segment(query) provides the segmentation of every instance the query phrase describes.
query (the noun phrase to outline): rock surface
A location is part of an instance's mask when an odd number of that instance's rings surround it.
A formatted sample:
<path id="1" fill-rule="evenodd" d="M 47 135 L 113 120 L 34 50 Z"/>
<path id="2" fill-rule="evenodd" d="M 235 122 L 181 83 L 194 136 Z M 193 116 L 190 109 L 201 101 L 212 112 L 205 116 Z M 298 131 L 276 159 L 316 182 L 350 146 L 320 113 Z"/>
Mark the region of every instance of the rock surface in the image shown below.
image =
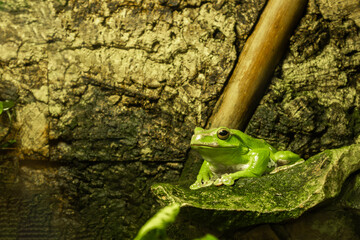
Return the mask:
<path id="1" fill-rule="evenodd" d="M 226 1 L 177 0 L 141 1 L 8 0 L 0 2 L 0 100 L 16 100 L 16 119 L 8 137 L 17 140 L 16 150 L 0 150 L 0 184 L 2 195 L 0 199 L 0 220 L 1 238 L 14 239 L 48 239 L 111 238 L 130 239 L 157 208 L 150 193 L 152 182 L 177 181 L 182 172 L 194 126 L 205 126 L 217 99 L 230 75 L 237 58 L 266 1 L 262 0 Z M 295 31 L 284 59 L 278 68 L 268 90 L 246 130 L 251 136 L 263 138 L 281 150 L 290 149 L 306 158 L 329 148 L 335 148 L 359 142 L 360 124 L 359 47 L 359 8 L 357 0 L 310 0 L 305 16 Z M 189 175 L 181 177 L 191 180 L 198 170 L 190 166 Z M 190 238 L 193 230 L 189 228 L 185 234 Z M 2 121 L 0 125 L 8 130 L 7 122 Z M 226 239 L 235 237 L 229 232 Z"/>
<path id="2" fill-rule="evenodd" d="M 336 148 L 359 141 L 360 126 L 359 122 L 360 104 L 360 86 L 359 82 L 360 76 L 358 69 L 360 59 L 359 6 L 356 0 L 343 1 L 327 0 L 310 0 L 308 4 L 307 13 L 302 19 L 290 42 L 289 50 L 281 65 L 277 70 L 267 93 L 263 98 L 247 128 L 246 133 L 266 140 L 274 146 L 281 149 L 287 149 L 301 154 L 305 159 L 326 149 Z"/>
<path id="3" fill-rule="evenodd" d="M 340 193 L 343 183 L 350 174 L 360 169 L 360 145 L 352 145 L 352 146 L 331 150 L 327 150 L 317 155 L 312 157 L 303 163 L 292 167 L 274 174 L 270 174 L 257 178 L 249 178 L 239 179 L 233 187 L 222 186 L 220 187 L 208 187 L 197 190 L 190 190 L 188 185 L 184 186 L 168 184 L 157 184 L 152 187 L 152 191 L 156 194 L 160 201 L 166 203 L 178 203 L 182 205 L 185 213 L 199 222 L 222 229 L 236 228 L 265 223 L 273 223 L 296 218 L 300 216 L 306 211 L 313 208 L 326 200 L 336 197 Z"/>
<path id="4" fill-rule="evenodd" d="M 238 31 L 241 36 L 240 45 L 245 41 L 264 1 L 251 1 L 238 5 L 232 2 L 226 4 L 213 2 L 205 3 L 201 1 L 161 3 L 124 1 L 98 1 L 90 4 L 86 1 L 24 1 L 22 5 L 17 1 L 7 1 L 2 7 L 1 31 L 4 37 L 0 39 L 1 82 L 16 90 L 20 97 L 17 112 L 19 139 L 18 150 L 24 159 L 66 161 L 76 158 L 80 161 L 183 161 L 192 130 L 195 126 L 204 124 L 236 60 L 236 48 L 234 44 L 236 38 L 235 23 L 242 22 Z M 237 16 L 232 12 L 241 14 L 242 20 Z"/>
<path id="5" fill-rule="evenodd" d="M 346 186 L 343 197 L 341 198 L 340 202 L 345 208 L 350 209 L 355 213 L 360 216 L 360 174 L 358 174 L 352 178 L 347 186 Z"/>

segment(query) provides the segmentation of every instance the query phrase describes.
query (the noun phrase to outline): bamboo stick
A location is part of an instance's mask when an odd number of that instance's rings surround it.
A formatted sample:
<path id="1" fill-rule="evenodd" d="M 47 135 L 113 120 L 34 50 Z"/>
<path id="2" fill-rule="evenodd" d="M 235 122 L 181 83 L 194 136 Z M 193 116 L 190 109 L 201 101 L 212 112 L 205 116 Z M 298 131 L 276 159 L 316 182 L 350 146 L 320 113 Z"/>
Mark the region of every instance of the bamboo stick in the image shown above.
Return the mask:
<path id="1" fill-rule="evenodd" d="M 215 107 L 213 114 L 208 123 L 208 128 L 213 128 L 222 126 L 230 128 L 234 128 L 243 130 L 248 122 L 266 89 L 267 85 L 273 74 L 274 70 L 282 56 L 287 46 L 287 43 L 293 30 L 302 14 L 308 0 L 269 0 L 253 32 L 247 40 L 241 53 L 238 62 L 230 79 Z"/>

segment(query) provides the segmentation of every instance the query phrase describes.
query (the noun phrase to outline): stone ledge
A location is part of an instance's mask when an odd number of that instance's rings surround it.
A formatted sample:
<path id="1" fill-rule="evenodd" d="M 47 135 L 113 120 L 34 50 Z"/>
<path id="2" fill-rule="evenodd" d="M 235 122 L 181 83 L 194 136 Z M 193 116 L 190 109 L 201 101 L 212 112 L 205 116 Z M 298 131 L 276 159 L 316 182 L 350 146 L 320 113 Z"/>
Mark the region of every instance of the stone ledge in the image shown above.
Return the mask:
<path id="1" fill-rule="evenodd" d="M 188 185 L 181 184 L 175 185 L 163 183 L 152 185 L 152 191 L 163 204 L 175 203 L 180 203 L 182 207 L 180 213 L 182 215 L 210 226 L 216 226 L 220 229 L 226 229 L 232 227 L 242 227 L 264 223 L 274 223 L 297 218 L 306 211 L 318 205 L 328 199 L 334 198 L 340 193 L 343 183 L 349 175 L 360 168 L 360 143 L 346 147 L 325 151 L 310 158 L 303 163 L 284 170 L 272 175 L 268 175 L 258 178 L 246 178 L 238 180 L 233 187 L 222 186 L 220 187 L 209 187 L 196 190 L 190 190 Z"/>

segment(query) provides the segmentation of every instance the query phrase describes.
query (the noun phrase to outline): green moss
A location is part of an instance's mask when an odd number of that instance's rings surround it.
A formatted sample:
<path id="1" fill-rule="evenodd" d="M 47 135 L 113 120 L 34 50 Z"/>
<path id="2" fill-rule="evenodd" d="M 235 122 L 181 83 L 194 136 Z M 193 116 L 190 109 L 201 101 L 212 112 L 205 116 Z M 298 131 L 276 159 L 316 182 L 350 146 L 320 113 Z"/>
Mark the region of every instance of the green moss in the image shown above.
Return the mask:
<path id="1" fill-rule="evenodd" d="M 188 183 L 175 185 L 169 184 L 156 184 L 152 186 L 152 191 L 164 204 L 175 203 L 182 204 L 181 213 L 185 216 L 191 216 L 191 219 L 210 226 L 216 226 L 220 229 L 227 229 L 233 227 L 243 227 L 263 223 L 274 223 L 296 218 L 303 214 L 307 210 L 312 208 L 327 199 L 335 197 L 340 191 L 343 183 L 350 174 L 360 168 L 360 163 L 358 160 L 360 153 L 360 145 L 351 145 L 353 146 L 343 148 L 325 151 L 317 155 L 312 157 L 305 162 L 278 173 L 257 178 L 246 178 L 238 180 L 234 186 L 230 187 L 225 186 L 217 187 L 213 186 L 196 190 L 189 190 Z"/>
<path id="2" fill-rule="evenodd" d="M 360 110 L 359 108 L 355 108 L 355 109 L 351 111 L 351 113 L 349 121 L 349 128 L 354 130 L 353 131 L 354 136 L 358 136 L 360 132 Z"/>

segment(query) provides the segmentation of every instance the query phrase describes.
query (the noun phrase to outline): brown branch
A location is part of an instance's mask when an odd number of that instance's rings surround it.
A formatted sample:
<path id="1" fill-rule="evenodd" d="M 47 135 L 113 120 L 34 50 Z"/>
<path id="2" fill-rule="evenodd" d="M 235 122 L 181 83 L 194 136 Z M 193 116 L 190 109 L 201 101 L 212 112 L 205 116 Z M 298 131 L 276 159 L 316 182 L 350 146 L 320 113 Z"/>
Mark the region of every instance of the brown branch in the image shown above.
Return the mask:
<path id="1" fill-rule="evenodd" d="M 288 41 L 292 32 L 299 20 L 307 3 L 307 0 L 269 0 L 253 32 L 245 44 L 233 73 L 223 93 L 216 104 L 213 114 L 210 119 L 208 125 L 210 128 L 223 126 L 231 128 L 244 129 L 260 100 L 273 74 L 274 70 L 282 56 L 287 46 Z"/>

